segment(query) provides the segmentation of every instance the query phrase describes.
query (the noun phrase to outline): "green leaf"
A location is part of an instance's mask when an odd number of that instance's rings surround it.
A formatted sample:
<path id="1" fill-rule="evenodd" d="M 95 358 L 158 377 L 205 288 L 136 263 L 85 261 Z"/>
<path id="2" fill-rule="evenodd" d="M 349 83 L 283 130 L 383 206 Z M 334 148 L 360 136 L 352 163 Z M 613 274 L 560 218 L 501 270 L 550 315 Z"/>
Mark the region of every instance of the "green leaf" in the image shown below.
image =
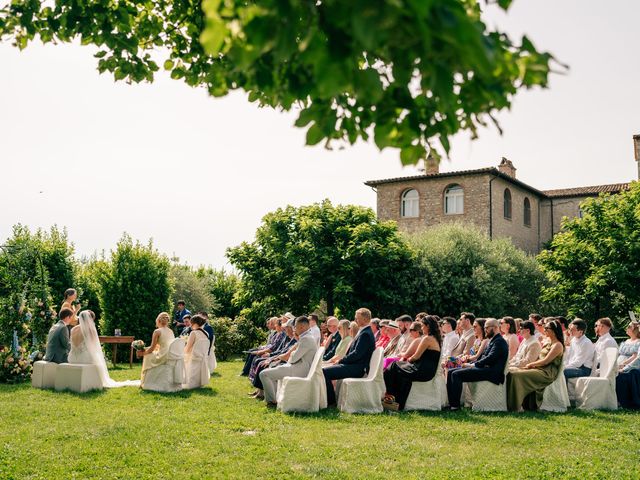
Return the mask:
<path id="1" fill-rule="evenodd" d="M 418 161 L 426 156 L 426 152 L 425 148 L 421 145 L 411 146 L 401 148 L 400 158 L 403 165 L 414 165 L 418 163 Z"/>
<path id="2" fill-rule="evenodd" d="M 306 144 L 311 146 L 317 144 L 325 138 L 325 135 L 321 128 L 316 124 L 314 123 L 307 132 L 306 139 Z"/>
<path id="3" fill-rule="evenodd" d="M 164 61 L 163 68 L 168 71 L 173 69 L 174 65 L 174 63 L 172 60 L 168 59 Z"/>

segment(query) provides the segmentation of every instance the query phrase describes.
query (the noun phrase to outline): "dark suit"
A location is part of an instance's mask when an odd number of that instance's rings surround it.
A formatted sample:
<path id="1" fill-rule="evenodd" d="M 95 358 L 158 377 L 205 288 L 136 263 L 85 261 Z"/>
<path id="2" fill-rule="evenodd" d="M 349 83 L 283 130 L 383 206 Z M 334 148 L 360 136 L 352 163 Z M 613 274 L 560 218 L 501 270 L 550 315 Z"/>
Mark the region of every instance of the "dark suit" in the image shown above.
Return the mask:
<path id="1" fill-rule="evenodd" d="M 330 366 L 323 369 L 327 391 L 327 399 L 328 405 L 334 405 L 336 401 L 332 380 L 348 378 L 362 378 L 367 372 L 369 367 L 371 356 L 375 349 L 375 341 L 372 329 L 368 326 L 362 328 L 349 347 L 346 354 L 336 365 Z"/>
<path id="2" fill-rule="evenodd" d="M 208 334 L 210 344 L 208 354 L 210 354 L 211 350 L 215 337 L 214 331 L 211 325 L 207 322 L 203 325 L 202 329 Z"/>
<path id="3" fill-rule="evenodd" d="M 325 350 L 325 352 L 322 359 L 326 361 L 331 359 L 335 355 L 335 351 L 337 347 L 341 340 L 341 336 L 339 332 L 335 332 L 331 337 L 331 339 Z"/>
<path id="4" fill-rule="evenodd" d="M 456 369 L 449 372 L 447 379 L 447 389 L 449 405 L 459 409 L 463 385 L 464 382 L 489 381 L 497 385 L 504 383 L 505 378 L 504 373 L 505 364 L 508 360 L 509 348 L 507 343 L 501 335 L 495 334 L 480 357 L 473 365 L 473 367 Z"/>

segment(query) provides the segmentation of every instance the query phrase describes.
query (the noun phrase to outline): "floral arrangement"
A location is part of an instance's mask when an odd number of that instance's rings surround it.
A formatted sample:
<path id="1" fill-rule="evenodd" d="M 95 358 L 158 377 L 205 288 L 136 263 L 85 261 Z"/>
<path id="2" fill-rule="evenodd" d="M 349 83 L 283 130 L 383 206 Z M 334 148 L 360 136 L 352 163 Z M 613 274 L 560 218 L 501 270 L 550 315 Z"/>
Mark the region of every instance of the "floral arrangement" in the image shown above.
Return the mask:
<path id="1" fill-rule="evenodd" d="M 140 351 L 145 349 L 145 344 L 143 340 L 134 340 L 131 344 L 131 345 L 136 351 Z"/>
<path id="2" fill-rule="evenodd" d="M 26 351 L 23 347 L 19 347 L 15 353 L 11 348 L 5 347 L 0 347 L 0 383 L 15 383 L 22 382 L 30 378 L 32 371 L 32 364 L 30 360 L 26 355 Z"/>

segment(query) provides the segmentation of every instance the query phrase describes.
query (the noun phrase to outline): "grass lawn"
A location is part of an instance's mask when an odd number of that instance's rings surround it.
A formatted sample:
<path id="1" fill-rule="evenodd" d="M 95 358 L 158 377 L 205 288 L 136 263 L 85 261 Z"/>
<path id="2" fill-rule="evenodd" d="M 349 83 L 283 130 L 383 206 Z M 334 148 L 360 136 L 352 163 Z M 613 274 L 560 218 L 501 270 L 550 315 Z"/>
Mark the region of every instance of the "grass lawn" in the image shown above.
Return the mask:
<path id="1" fill-rule="evenodd" d="M 570 412 L 566 414 L 478 414 L 467 411 L 370 415 L 347 415 L 332 409 L 311 415 L 284 415 L 245 395 L 250 389 L 246 378 L 237 376 L 242 364 L 238 361 L 221 363 L 208 389 L 172 394 L 156 394 L 129 387 L 81 395 L 32 389 L 29 385 L 0 385 L 0 479 L 203 479 L 216 478 L 277 479 L 284 478 L 451 479 L 514 478 L 593 478 L 640 479 L 640 414 L 628 412 Z M 111 371 L 114 380 L 137 378 L 140 369 L 124 366 Z"/>

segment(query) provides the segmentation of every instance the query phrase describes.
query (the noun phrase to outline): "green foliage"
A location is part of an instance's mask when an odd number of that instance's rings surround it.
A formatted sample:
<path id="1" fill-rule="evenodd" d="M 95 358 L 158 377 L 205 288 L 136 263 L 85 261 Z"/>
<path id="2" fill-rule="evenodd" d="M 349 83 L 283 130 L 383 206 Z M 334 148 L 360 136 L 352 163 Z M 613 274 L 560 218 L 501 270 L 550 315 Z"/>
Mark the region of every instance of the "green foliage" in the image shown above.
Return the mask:
<path id="1" fill-rule="evenodd" d="M 524 316 L 538 308 L 538 297 L 544 282 L 544 276 L 533 257 L 528 256 L 506 239 L 492 240 L 473 226 L 449 224 L 431 228 L 422 233 L 409 236 L 408 240 L 416 255 L 416 270 L 411 277 L 415 283 L 411 290 L 415 293 L 413 304 L 416 311 L 422 310 L 440 315 L 457 315 L 463 311 L 470 311 L 481 317 Z"/>
<path id="2" fill-rule="evenodd" d="M 239 276 L 233 273 L 226 272 L 223 268 L 219 270 L 213 269 L 201 269 L 199 274 L 207 279 L 209 290 L 214 300 L 214 304 L 212 310 L 213 316 L 234 318 L 240 315 L 242 309 L 237 297 L 241 288 L 241 280 Z"/>
<path id="3" fill-rule="evenodd" d="M 76 284 L 80 297 L 82 308 L 92 310 L 96 315 L 97 320 L 102 317 L 102 309 L 100 305 L 100 300 L 101 289 L 104 282 L 104 277 L 109 268 L 109 262 L 103 257 L 94 256 L 79 263 Z"/>
<path id="4" fill-rule="evenodd" d="M 17 224 L 13 229 L 13 233 L 0 251 L 0 343 L 8 343 L 13 334 L 14 328 L 18 333 L 20 342 L 33 341 L 34 337 L 28 337 L 29 332 L 34 334 L 36 343 L 41 344 L 46 340 L 46 335 L 55 318 L 56 304 L 60 305 L 52 297 L 52 292 L 61 292 L 55 297 L 61 300 L 64 290 L 75 284 L 75 262 L 73 258 L 74 247 L 68 240 L 66 230 L 61 231 L 55 226 L 48 231 L 39 230 L 33 233 L 25 226 Z"/>
<path id="5" fill-rule="evenodd" d="M 495 121 L 495 113 L 510 107 L 514 95 L 520 88 L 546 87 L 552 55 L 537 50 L 527 36 L 513 42 L 507 35 L 482 22 L 481 2 L 474 0 L 366 0 L 307 2 L 212 0 L 201 2 L 132 1 L 98 2 L 13 0 L 0 9 L 0 39 L 9 39 L 21 50 L 37 36 L 45 43 L 78 41 L 97 46 L 98 71 L 110 71 L 116 80 L 131 82 L 152 81 L 160 63 L 173 79 L 180 79 L 192 86 L 204 86 L 212 96 L 222 96 L 239 89 L 247 92 L 250 101 L 285 110 L 302 108 L 295 125 L 307 128 L 307 144 L 312 145 L 325 141 L 354 144 L 358 139 L 368 140 L 372 130 L 376 144 L 381 150 L 387 147 L 399 149 L 402 163 L 416 163 L 432 147 L 448 153 L 450 137 L 461 131 L 468 131 L 475 137 L 479 127 Z M 511 0 L 499 0 L 497 7 L 507 11 Z"/>
<path id="6" fill-rule="evenodd" d="M 12 352 L 10 348 L 6 347 L 0 347 L 0 384 L 7 383 L 17 383 L 26 381 L 31 377 L 32 365 L 26 354 L 26 350 L 22 347 L 19 347 L 18 352 Z"/>
<path id="7" fill-rule="evenodd" d="M 170 263 L 167 257 L 157 252 L 150 242 L 147 246 L 134 241 L 126 233 L 118 243 L 115 251 L 112 251 L 111 260 L 102 277 L 103 284 L 99 292 L 100 305 L 102 310 L 101 326 L 103 334 L 113 334 L 114 329 L 119 328 L 123 335 L 131 335 L 149 344 L 155 325 L 154 321 L 159 313 L 164 311 L 169 312 L 171 291 L 169 277 Z"/>
<path id="8" fill-rule="evenodd" d="M 640 183 L 632 182 L 630 190 L 613 196 L 605 195 L 587 201 L 581 205 L 584 217 L 563 221 L 563 231 L 556 235 L 548 248 L 539 255 L 539 261 L 552 283 L 543 290 L 543 299 L 563 306 L 569 314 L 588 319 L 596 319 L 602 316 L 611 316 L 619 330 L 628 321 L 627 312 L 631 310 L 640 311 L 640 212 Z"/>
<path id="9" fill-rule="evenodd" d="M 243 291 L 240 295 L 244 304 L 263 310 L 264 302 L 271 308 L 270 315 L 275 311 L 309 312 L 316 308 L 324 299 L 327 303 L 327 313 L 332 314 L 337 310 L 351 316 L 356 309 L 365 305 L 380 315 L 391 315 L 405 305 L 409 297 L 397 279 L 411 267 L 411 253 L 398 233 L 395 224 L 390 222 L 379 222 L 371 209 L 357 206 L 334 206 L 326 199 L 322 203 L 297 208 L 289 206 L 266 215 L 256 233 L 256 241 L 228 249 L 227 255 L 233 265 L 242 272 Z"/>
<path id="10" fill-rule="evenodd" d="M 179 300 L 185 300 L 188 309 L 192 312 L 202 311 L 211 312 L 213 306 L 214 300 L 209 290 L 207 279 L 197 275 L 191 267 L 184 265 L 172 264 L 170 271 L 170 279 L 173 289 L 172 298 L 172 305 L 176 305 Z"/>
<path id="11" fill-rule="evenodd" d="M 220 360 L 225 360 L 234 355 L 240 354 L 243 351 L 251 348 L 263 342 L 266 337 L 266 332 L 257 327 L 249 320 L 243 317 L 233 320 L 227 317 L 219 317 L 211 320 L 211 324 L 215 333 L 215 348 L 216 358 Z"/>

